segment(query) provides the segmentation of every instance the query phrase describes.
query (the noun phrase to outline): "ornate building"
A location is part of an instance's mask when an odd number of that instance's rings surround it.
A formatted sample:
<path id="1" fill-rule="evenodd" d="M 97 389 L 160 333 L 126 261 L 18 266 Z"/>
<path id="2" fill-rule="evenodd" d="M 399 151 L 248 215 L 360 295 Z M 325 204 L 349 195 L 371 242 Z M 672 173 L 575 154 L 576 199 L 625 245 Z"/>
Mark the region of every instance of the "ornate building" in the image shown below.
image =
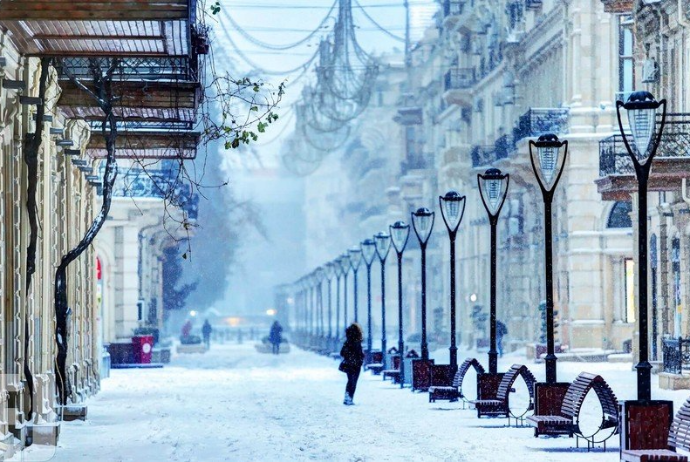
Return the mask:
<path id="1" fill-rule="evenodd" d="M 0 316 L 0 435 L 6 458 L 30 442 L 55 444 L 61 419 L 86 417 L 86 398 L 100 389 L 102 348 L 101 333 L 116 330 L 115 316 L 104 318 L 115 298 L 121 296 L 125 288 L 110 280 L 112 292 L 100 298 L 102 275 L 112 276 L 118 263 L 127 268 L 141 260 L 141 299 L 156 299 L 156 257 L 159 247 L 155 231 L 134 228 L 134 247 L 118 248 L 103 241 L 107 235 L 105 231 L 95 245 L 90 245 L 92 223 L 101 221 L 103 174 L 108 139 L 115 140 L 116 157 L 132 172 L 135 160 L 169 158 L 194 158 L 199 136 L 191 131 L 200 95 L 197 72 L 198 52 L 206 50 L 203 39 L 195 28 L 195 0 L 147 1 L 131 4 L 94 1 L 79 5 L 63 2 L 46 9 L 43 1 L 0 1 L 0 130 L 2 155 L 0 159 L 0 295 L 3 300 Z M 63 286 L 55 273 L 73 253 L 77 258 L 66 267 L 67 310 L 57 310 L 56 296 Z M 113 103 L 117 135 L 103 128 L 106 107 Z M 186 206 L 173 213 L 190 221 L 195 218 L 190 195 Z M 127 195 L 118 188 L 111 215 L 121 217 L 118 203 Z M 139 213 L 161 214 L 161 206 L 139 208 Z M 159 192 L 136 190 L 140 196 L 150 195 L 161 204 Z M 113 92 L 109 100 L 104 89 Z"/>

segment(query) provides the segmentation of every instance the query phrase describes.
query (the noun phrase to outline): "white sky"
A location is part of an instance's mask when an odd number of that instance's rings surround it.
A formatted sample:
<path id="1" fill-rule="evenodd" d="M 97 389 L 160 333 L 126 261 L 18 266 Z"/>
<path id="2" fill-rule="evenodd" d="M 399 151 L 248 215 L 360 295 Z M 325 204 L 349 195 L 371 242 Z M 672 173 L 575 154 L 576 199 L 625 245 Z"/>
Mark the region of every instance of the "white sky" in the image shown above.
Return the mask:
<path id="1" fill-rule="evenodd" d="M 249 34 L 260 41 L 279 46 L 298 42 L 307 36 L 321 24 L 333 4 L 333 0 L 221 0 L 222 12 L 218 23 L 214 25 L 214 54 L 217 66 L 224 70 L 222 65 L 234 66 L 229 69 L 233 75 L 241 75 L 256 69 L 241 58 L 232 43 L 255 64 L 270 71 L 283 71 L 297 68 L 308 60 L 316 51 L 319 41 L 332 30 L 334 19 L 328 19 L 321 30 L 305 43 L 289 50 L 270 50 L 254 44 L 240 33 L 224 15 L 228 15 Z M 403 42 L 395 39 L 380 30 L 363 14 L 362 9 L 375 21 L 393 35 L 403 38 L 405 31 L 405 10 L 403 0 L 352 0 L 354 21 L 357 28 L 357 40 L 368 53 L 378 54 L 403 49 Z M 264 76 L 267 82 L 278 83 L 287 79 L 287 94 L 278 112 L 281 116 L 281 125 L 271 129 L 256 146 L 265 166 L 275 164 L 281 141 L 287 138 L 292 129 L 294 119 L 290 109 L 291 104 L 299 97 L 302 86 L 313 79 L 313 73 L 309 72 L 296 82 L 301 71 L 287 74 Z M 410 0 L 412 42 L 421 37 L 424 28 L 430 24 L 434 13 L 438 7 L 434 0 Z M 337 6 L 331 14 L 334 18 L 337 13 Z M 219 59 L 223 55 L 228 56 L 229 60 Z"/>

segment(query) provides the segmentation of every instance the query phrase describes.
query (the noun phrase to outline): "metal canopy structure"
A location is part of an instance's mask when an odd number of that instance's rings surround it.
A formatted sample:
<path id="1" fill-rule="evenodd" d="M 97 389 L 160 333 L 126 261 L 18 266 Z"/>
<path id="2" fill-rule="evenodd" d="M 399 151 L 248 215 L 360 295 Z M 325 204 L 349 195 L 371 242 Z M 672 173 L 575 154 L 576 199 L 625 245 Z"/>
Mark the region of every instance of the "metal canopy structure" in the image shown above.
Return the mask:
<path id="1" fill-rule="evenodd" d="M 198 70 L 198 54 L 206 51 L 205 36 L 196 29 L 196 0 L 49 0 L 0 0 L 0 28 L 5 29 L 21 53 L 27 56 L 52 57 L 57 68 L 62 91 L 58 105 L 66 117 L 86 120 L 94 130 L 86 152 L 93 157 L 101 157 L 105 155 L 103 135 L 98 133 L 104 116 L 94 99 L 70 80 L 74 77 L 91 90 L 95 69 L 107 69 L 113 59 L 118 59 L 118 68 L 113 77 L 113 92 L 117 101 L 114 113 L 118 119 L 118 157 L 145 159 L 177 158 L 194 159 L 200 135 L 191 131 L 195 127 L 202 93 Z"/>

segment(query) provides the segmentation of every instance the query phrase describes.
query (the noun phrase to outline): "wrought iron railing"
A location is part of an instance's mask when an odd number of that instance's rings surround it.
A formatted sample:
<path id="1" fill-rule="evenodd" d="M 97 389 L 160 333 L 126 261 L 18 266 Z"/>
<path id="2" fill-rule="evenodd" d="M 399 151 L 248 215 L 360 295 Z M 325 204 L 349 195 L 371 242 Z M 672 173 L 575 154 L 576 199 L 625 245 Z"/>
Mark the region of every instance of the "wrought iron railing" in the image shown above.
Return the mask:
<path id="1" fill-rule="evenodd" d="M 472 166 L 475 168 L 491 165 L 496 159 L 495 146 L 483 146 L 477 145 L 472 148 L 471 154 L 472 162 Z"/>
<path id="2" fill-rule="evenodd" d="M 623 143 L 623 139 L 621 135 L 613 135 L 604 139 L 599 142 L 600 162 L 599 169 L 600 177 L 612 175 L 625 175 L 634 173 L 634 166 Z"/>
<path id="3" fill-rule="evenodd" d="M 453 67 L 445 74 L 444 81 L 444 89 L 445 91 L 471 88 L 475 82 L 475 75 L 474 68 L 463 68 Z"/>
<path id="4" fill-rule="evenodd" d="M 526 113 L 521 116 L 513 130 L 513 138 L 516 143 L 523 138 L 532 137 L 537 137 L 543 134 L 550 133 L 558 135 L 568 132 L 569 109 L 565 108 L 530 108 Z"/>
<path id="5" fill-rule="evenodd" d="M 495 160 L 503 159 L 508 158 L 510 154 L 516 151 L 515 143 L 514 142 L 512 136 L 507 135 L 503 135 L 496 140 L 494 147 L 495 156 Z"/>
<path id="6" fill-rule="evenodd" d="M 197 81 L 198 71 L 192 58 L 185 56 L 170 56 L 168 57 L 129 57 L 119 58 L 120 64 L 114 76 L 116 80 L 163 80 L 186 81 Z M 71 57 L 59 59 L 57 67 L 60 79 L 68 79 L 66 70 L 78 79 L 93 79 L 92 68 L 95 60 L 102 60 L 101 67 L 107 69 L 110 63 L 111 58 Z"/>
<path id="7" fill-rule="evenodd" d="M 444 5 L 444 18 L 452 15 L 457 15 L 462 14 L 463 7 L 464 1 L 456 0 L 444 0 L 443 7 Z"/>
<path id="8" fill-rule="evenodd" d="M 122 172 L 117 176 L 113 190 L 113 197 L 136 198 L 154 198 L 166 200 L 172 205 L 178 207 L 186 212 L 189 219 L 196 220 L 198 215 L 198 208 L 199 198 L 198 193 L 194 192 L 191 185 L 178 175 L 176 168 L 164 169 L 146 169 L 133 167 L 126 171 Z M 102 179 L 104 173 L 104 165 L 100 166 L 99 175 Z"/>
<path id="9" fill-rule="evenodd" d="M 663 355 L 663 368 L 664 372 L 675 374 L 681 374 L 684 368 L 687 369 L 690 365 L 690 339 L 684 339 L 680 337 L 676 339 L 663 339 L 662 349 Z"/>
<path id="10" fill-rule="evenodd" d="M 162 131 L 193 130 L 196 124 L 195 122 L 189 121 L 163 121 L 141 120 L 117 120 L 117 129 L 119 133 L 131 130 Z M 103 121 L 91 119 L 87 121 L 92 130 L 99 131 L 102 129 Z"/>
<path id="11" fill-rule="evenodd" d="M 684 113 L 669 113 L 666 117 L 666 125 L 655 158 L 672 158 L 685 157 L 690 158 L 690 114 Z M 612 175 L 628 175 L 634 173 L 634 166 L 624 145 L 622 135 L 616 134 L 604 139 L 599 142 L 600 162 L 600 177 Z M 636 149 L 632 136 L 628 135 L 628 140 L 632 149 Z M 661 114 L 657 114 L 657 123 L 661 122 Z"/>

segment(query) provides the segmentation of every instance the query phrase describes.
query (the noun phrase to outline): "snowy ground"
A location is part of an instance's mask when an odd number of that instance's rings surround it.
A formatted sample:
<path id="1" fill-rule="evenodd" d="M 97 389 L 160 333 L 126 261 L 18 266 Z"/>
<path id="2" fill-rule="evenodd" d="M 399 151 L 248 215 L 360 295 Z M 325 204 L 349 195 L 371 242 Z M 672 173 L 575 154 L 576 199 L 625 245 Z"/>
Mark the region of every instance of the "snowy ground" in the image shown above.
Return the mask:
<path id="1" fill-rule="evenodd" d="M 345 376 L 337 370 L 337 362 L 295 349 L 287 355 L 277 356 L 256 353 L 252 345 L 215 345 L 209 353 L 173 357 L 173 363 L 163 369 L 141 370 L 113 370 L 110 378 L 103 382 L 101 393 L 89 401 L 89 421 L 63 423 L 59 445 L 52 460 L 69 462 L 152 461 L 284 461 L 301 460 L 366 461 L 505 461 L 509 460 L 552 461 L 618 461 L 618 436 L 609 440 L 608 452 L 574 449 L 575 440 L 567 438 L 534 438 L 532 428 L 506 428 L 506 419 L 477 419 L 474 411 L 462 409 L 461 404 L 444 402 L 429 404 L 427 395 L 404 390 L 367 373 L 362 374 L 353 407 L 342 406 Z M 572 381 L 581 370 L 603 374 L 620 400 L 635 398 L 635 375 L 627 364 L 559 363 L 559 381 Z M 659 391 L 655 375 L 653 397 L 676 400 L 676 408 L 690 395 L 690 391 Z M 525 358 L 514 353 L 499 360 L 499 370 L 505 370 L 514 362 L 525 363 Z M 24 460 L 47 460 L 46 455 L 30 448 L 24 455 Z M 544 364 L 526 363 L 539 379 L 543 379 Z M 435 355 L 440 362 L 447 362 L 447 350 L 438 350 Z M 518 403 L 526 391 L 518 389 L 513 403 Z M 596 411 L 596 402 L 588 398 L 587 406 Z M 486 354 L 480 354 L 480 361 L 486 363 Z"/>

